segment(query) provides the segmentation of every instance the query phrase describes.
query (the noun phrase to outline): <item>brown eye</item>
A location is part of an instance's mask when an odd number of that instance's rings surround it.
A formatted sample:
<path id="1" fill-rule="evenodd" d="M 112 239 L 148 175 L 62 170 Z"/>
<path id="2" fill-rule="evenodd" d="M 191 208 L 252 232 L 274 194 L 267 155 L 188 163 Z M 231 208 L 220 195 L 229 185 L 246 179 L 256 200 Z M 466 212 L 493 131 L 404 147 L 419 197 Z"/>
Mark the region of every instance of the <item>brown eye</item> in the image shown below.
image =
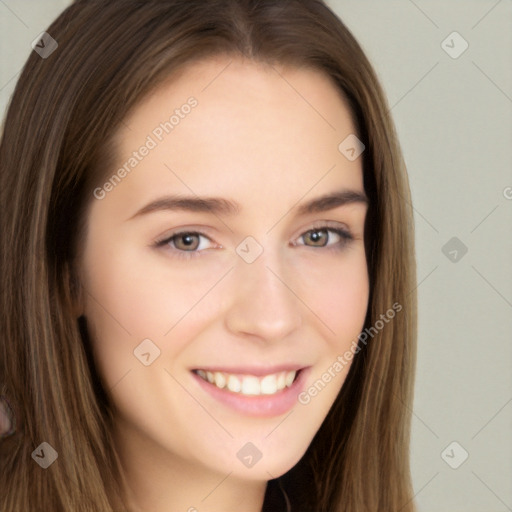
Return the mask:
<path id="1" fill-rule="evenodd" d="M 159 241 L 155 242 L 155 246 L 163 249 L 178 257 L 193 257 L 200 256 L 205 249 L 208 249 L 208 243 L 211 243 L 211 239 L 203 233 L 199 232 L 181 231 L 183 232 L 176 232 Z"/>
<path id="2" fill-rule="evenodd" d="M 314 248 L 324 248 L 327 250 L 341 250 L 346 246 L 354 239 L 350 232 L 344 229 L 326 226 L 324 227 L 317 227 L 306 232 L 299 238 L 303 240 L 303 243 L 298 245 L 303 245 Z"/>
<path id="3" fill-rule="evenodd" d="M 329 237 L 327 233 L 328 229 L 315 229 L 317 230 L 312 230 L 308 232 L 303 236 L 305 240 L 309 239 L 317 247 L 324 247 L 327 243 Z"/>
<path id="4" fill-rule="evenodd" d="M 195 251 L 198 247 L 200 242 L 199 239 L 199 235 L 195 233 L 181 233 L 173 236 L 169 241 L 173 240 L 174 247 L 179 250 L 191 251 Z"/>

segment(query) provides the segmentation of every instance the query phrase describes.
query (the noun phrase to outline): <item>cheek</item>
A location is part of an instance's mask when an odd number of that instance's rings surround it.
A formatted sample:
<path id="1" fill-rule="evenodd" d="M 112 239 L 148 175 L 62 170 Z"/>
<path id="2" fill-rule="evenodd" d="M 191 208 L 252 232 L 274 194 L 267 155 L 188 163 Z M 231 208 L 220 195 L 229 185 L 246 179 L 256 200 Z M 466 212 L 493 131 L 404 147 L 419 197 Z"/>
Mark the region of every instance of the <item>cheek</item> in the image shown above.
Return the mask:
<path id="1" fill-rule="evenodd" d="M 88 302 L 90 318 L 104 327 L 112 325 L 119 333 L 130 333 L 134 339 L 154 336 L 161 337 L 191 308 L 197 303 L 211 285 L 207 275 L 199 276 L 195 273 L 186 272 L 184 265 L 170 272 L 172 266 L 163 264 L 158 258 L 144 258 L 137 252 L 125 249 L 116 251 L 118 256 L 114 258 L 105 251 L 89 258 L 86 285 L 90 294 Z"/>
<path id="2" fill-rule="evenodd" d="M 353 363 L 354 351 L 357 346 L 358 337 L 363 327 L 368 305 L 369 291 L 369 281 L 364 250 L 359 247 L 349 253 L 345 253 L 332 260 L 330 264 L 323 267 L 315 266 L 315 273 L 309 273 L 307 281 L 303 281 L 304 300 L 316 315 L 310 317 L 317 327 L 317 332 L 325 333 L 319 340 L 314 367 L 306 384 L 304 392 L 298 397 L 299 409 L 309 419 L 311 436 L 317 431 L 335 401 Z"/>
<path id="3" fill-rule="evenodd" d="M 368 304 L 369 292 L 369 281 L 365 256 L 363 247 L 356 247 L 334 257 L 324 265 L 311 264 L 307 267 L 312 270 L 303 271 L 301 283 L 303 299 L 324 325 L 327 340 L 332 347 L 341 349 L 358 335 L 363 326 Z"/>
<path id="4" fill-rule="evenodd" d="M 178 357 L 182 350 L 215 312 L 208 300 L 203 300 L 209 291 L 226 271 L 218 265 L 214 267 L 194 265 L 195 271 L 187 271 L 184 263 L 173 265 L 160 256 L 141 257 L 141 252 L 120 245 L 116 246 L 107 239 L 91 240 L 91 247 L 97 248 L 86 253 L 84 279 L 86 294 L 85 316 L 96 360 L 107 386 L 113 386 L 125 372 L 141 364 L 135 359 L 134 351 L 144 340 L 150 339 L 164 357 L 156 360 L 153 368 Z"/>

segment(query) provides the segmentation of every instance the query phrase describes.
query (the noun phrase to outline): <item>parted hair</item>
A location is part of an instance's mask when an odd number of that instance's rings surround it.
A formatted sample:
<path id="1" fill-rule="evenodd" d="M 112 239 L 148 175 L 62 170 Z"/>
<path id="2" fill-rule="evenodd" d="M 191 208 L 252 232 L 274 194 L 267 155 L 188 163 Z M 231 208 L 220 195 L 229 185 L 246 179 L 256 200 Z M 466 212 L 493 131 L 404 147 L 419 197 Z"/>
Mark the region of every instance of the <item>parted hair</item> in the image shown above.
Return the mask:
<path id="1" fill-rule="evenodd" d="M 76 262 L 83 246 L 86 216 L 94 188 L 112 171 L 111 141 L 125 116 L 140 102 L 181 67 L 206 58 L 220 55 L 239 56 L 259 62 L 313 68 L 330 77 L 348 103 L 358 136 L 366 146 L 362 157 L 364 187 L 369 200 L 364 237 L 371 293 L 364 328 L 369 328 L 396 302 L 402 310 L 374 336 L 362 343 L 336 401 L 303 457 L 287 474 L 268 483 L 264 511 L 287 509 L 277 503 L 284 490 L 292 512 L 414 512 L 409 460 L 410 425 L 416 354 L 416 312 L 414 230 L 408 178 L 387 101 L 372 66 L 350 31 L 322 0 L 76 0 L 46 30 L 59 46 L 45 60 L 34 50 L 27 59 L 9 103 L 3 125 L 0 146 L 1 251 L 0 292 L 0 396 L 7 398 L 15 425 L 14 431 L 0 438 L 0 511 L 5 512 L 108 512 L 128 510 L 121 484 L 121 473 L 112 438 L 112 408 L 98 379 L 82 318 L 77 318 L 72 305 L 81 291 Z M 45 471 L 30 456 L 44 440 L 56 449 L 60 458 Z"/>

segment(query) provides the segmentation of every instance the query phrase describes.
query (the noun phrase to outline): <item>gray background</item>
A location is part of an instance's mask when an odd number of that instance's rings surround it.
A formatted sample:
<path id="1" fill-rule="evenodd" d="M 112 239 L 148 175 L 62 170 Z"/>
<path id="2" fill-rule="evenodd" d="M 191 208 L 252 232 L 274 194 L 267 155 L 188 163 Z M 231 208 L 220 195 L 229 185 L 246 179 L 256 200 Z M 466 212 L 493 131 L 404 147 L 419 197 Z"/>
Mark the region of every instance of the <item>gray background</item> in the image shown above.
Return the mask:
<path id="1" fill-rule="evenodd" d="M 512 1 L 332 0 L 328 2 L 355 35 L 372 62 L 385 89 L 397 128 L 409 173 L 415 212 L 418 272 L 419 315 L 419 340 L 411 457 L 415 495 L 420 512 L 512 512 L 512 258 Z M 70 2 L 66 0 L 0 0 L 0 109 L 2 116 L 33 41 Z M 452 58 L 444 49 L 455 55 L 463 48 L 463 40 L 449 35 L 456 30 L 469 46 L 458 58 Z M 466 452 L 469 457 L 461 464 Z"/>

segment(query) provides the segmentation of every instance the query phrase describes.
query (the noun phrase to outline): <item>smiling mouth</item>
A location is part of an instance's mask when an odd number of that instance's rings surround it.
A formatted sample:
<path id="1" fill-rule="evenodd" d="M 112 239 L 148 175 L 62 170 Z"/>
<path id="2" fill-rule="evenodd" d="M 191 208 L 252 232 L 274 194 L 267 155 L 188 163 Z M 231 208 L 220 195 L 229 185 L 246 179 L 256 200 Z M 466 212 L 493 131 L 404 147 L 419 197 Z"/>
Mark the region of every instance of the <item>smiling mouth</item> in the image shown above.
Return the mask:
<path id="1" fill-rule="evenodd" d="M 191 371 L 207 382 L 220 389 L 241 395 L 251 396 L 270 395 L 274 395 L 281 392 L 287 388 L 291 387 L 302 370 L 283 371 L 259 377 L 252 375 L 237 375 L 218 371 L 212 372 L 199 369 Z"/>

